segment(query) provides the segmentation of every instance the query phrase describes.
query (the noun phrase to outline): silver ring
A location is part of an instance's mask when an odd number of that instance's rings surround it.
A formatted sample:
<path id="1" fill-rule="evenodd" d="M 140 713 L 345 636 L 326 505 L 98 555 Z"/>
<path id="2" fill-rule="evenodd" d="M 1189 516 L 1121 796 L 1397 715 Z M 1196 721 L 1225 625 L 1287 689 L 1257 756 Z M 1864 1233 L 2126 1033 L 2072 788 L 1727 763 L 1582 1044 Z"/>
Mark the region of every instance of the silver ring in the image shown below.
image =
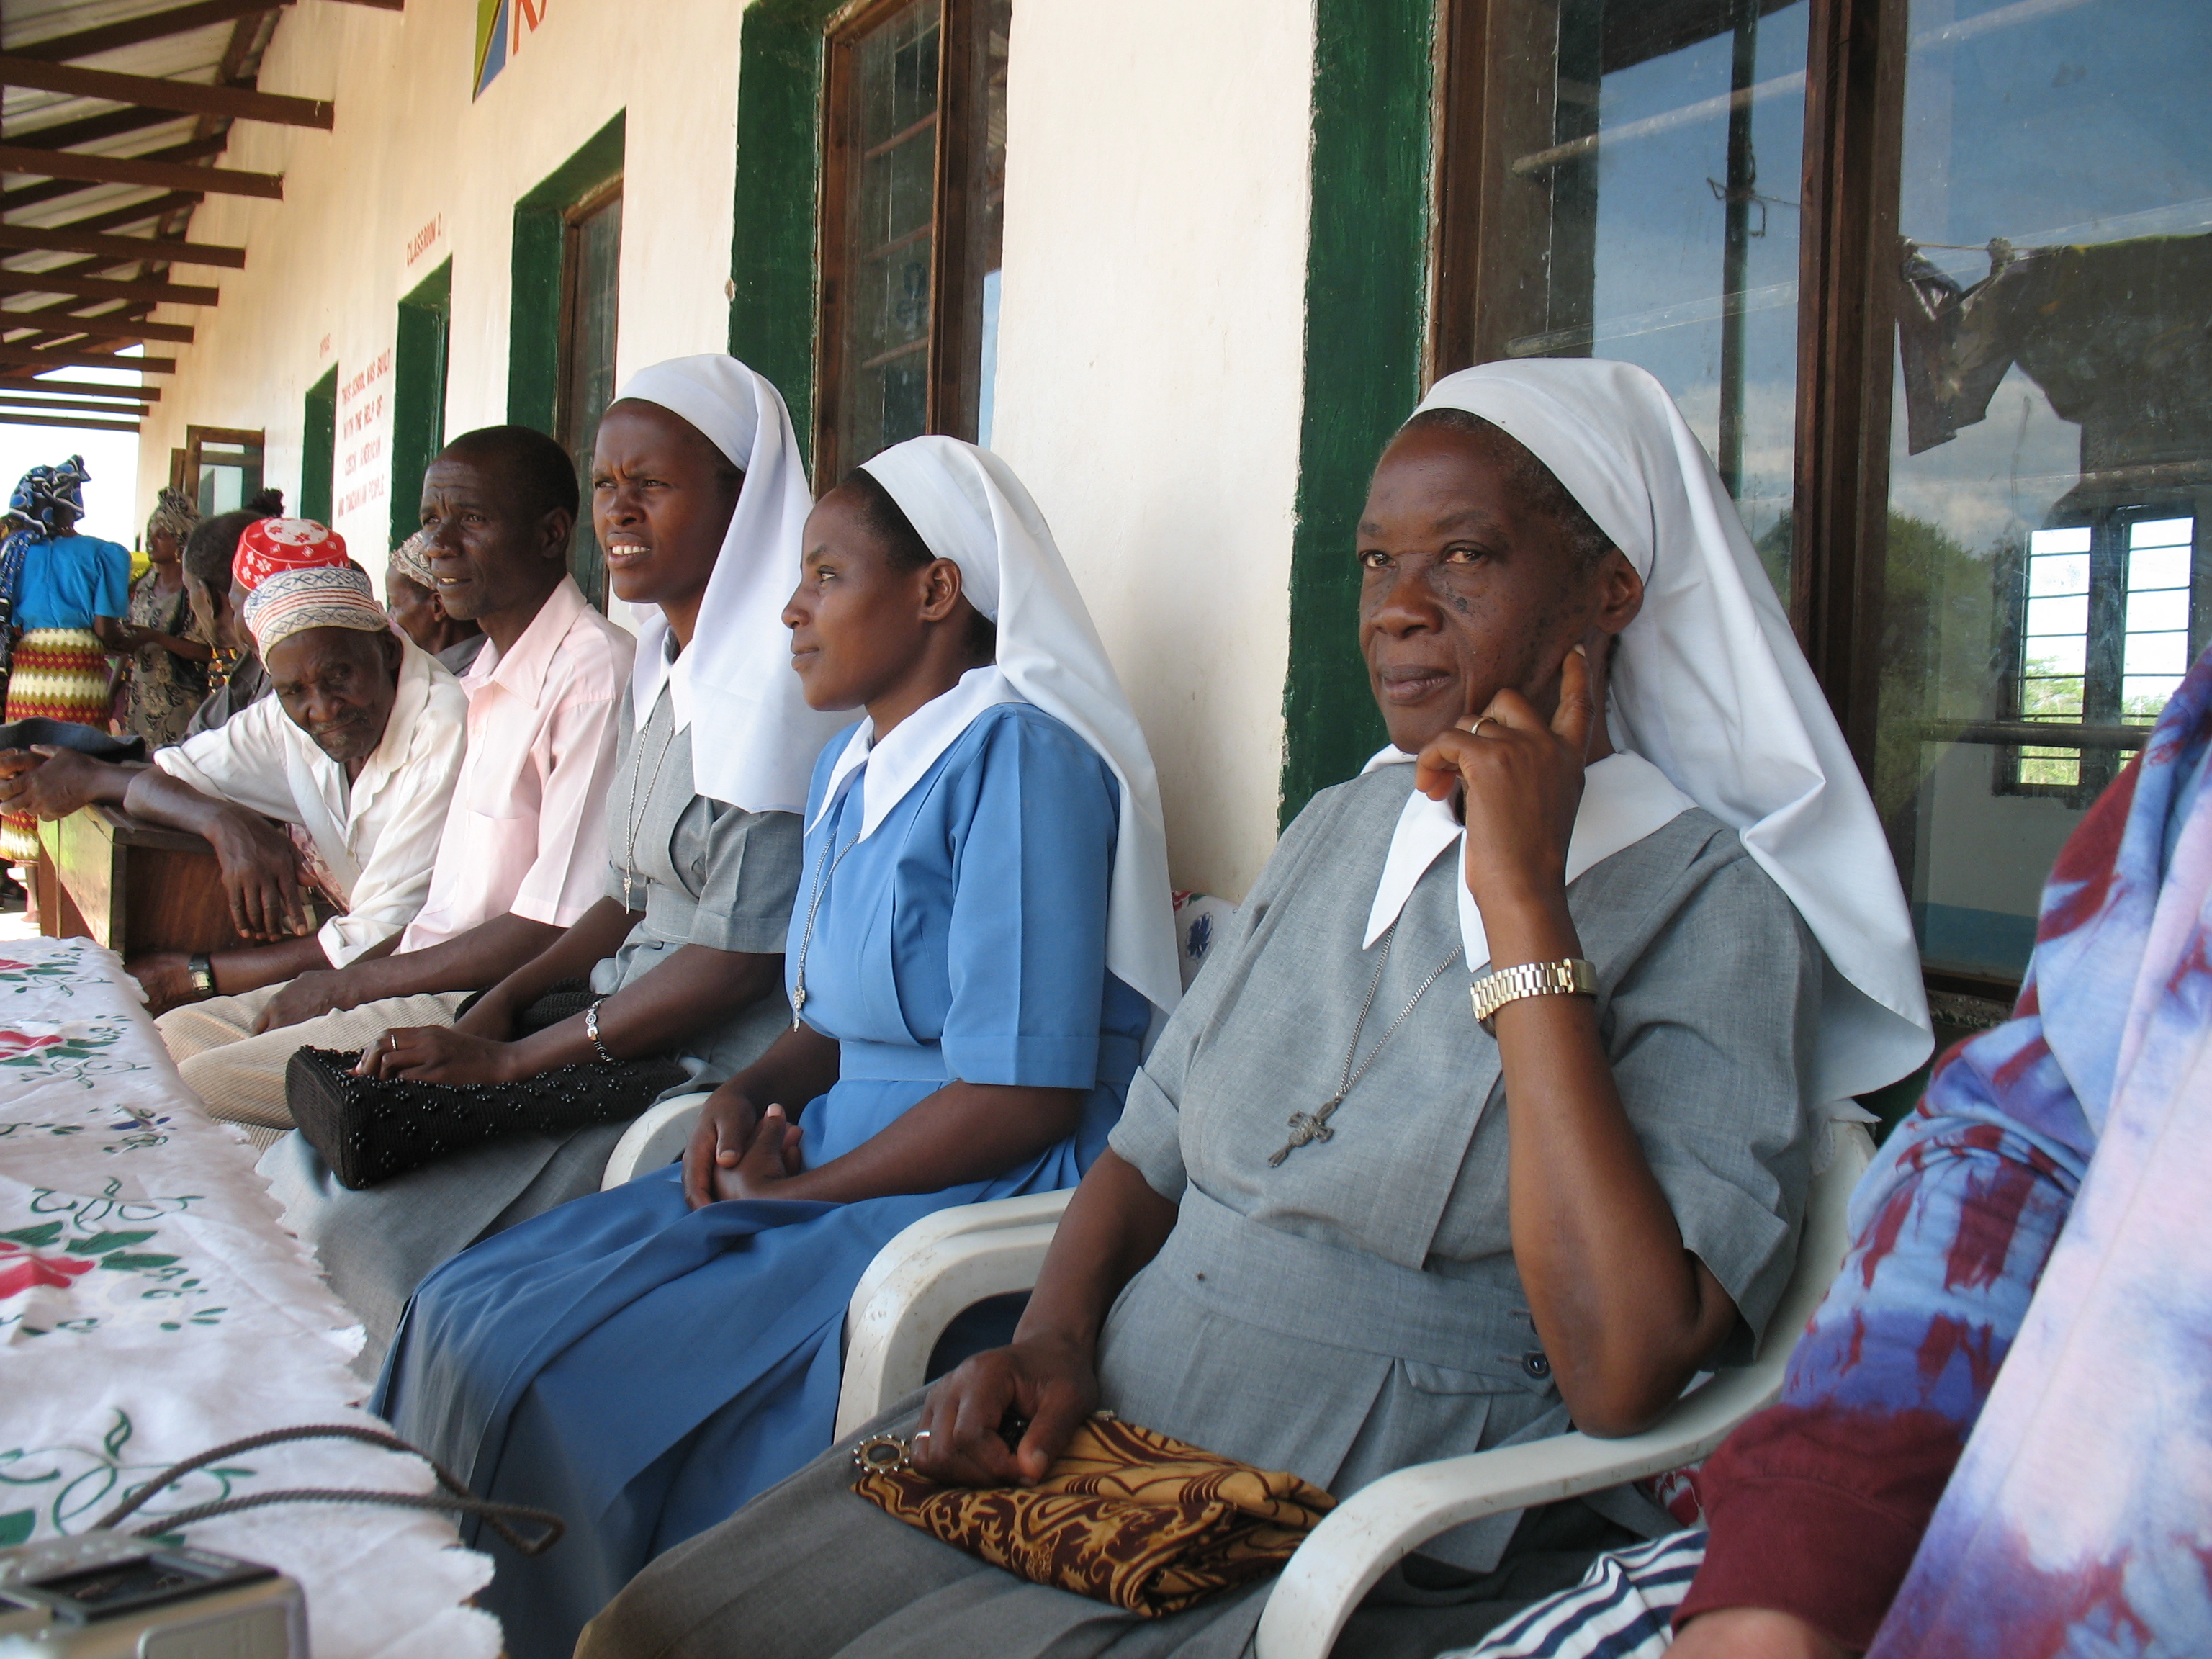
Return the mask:
<path id="1" fill-rule="evenodd" d="M 932 1431 L 921 1431 L 912 1435 L 909 1440 L 914 1441 L 932 1437 Z"/>
<path id="2" fill-rule="evenodd" d="M 1479 737 L 1482 728 L 1486 724 L 1499 724 L 1503 727 L 1504 722 L 1494 716 L 1486 714 L 1479 717 L 1469 734 Z"/>
<path id="3" fill-rule="evenodd" d="M 387 1031 L 386 1047 L 387 1052 L 396 1052 L 397 1047 L 397 1037 L 396 1031 Z"/>

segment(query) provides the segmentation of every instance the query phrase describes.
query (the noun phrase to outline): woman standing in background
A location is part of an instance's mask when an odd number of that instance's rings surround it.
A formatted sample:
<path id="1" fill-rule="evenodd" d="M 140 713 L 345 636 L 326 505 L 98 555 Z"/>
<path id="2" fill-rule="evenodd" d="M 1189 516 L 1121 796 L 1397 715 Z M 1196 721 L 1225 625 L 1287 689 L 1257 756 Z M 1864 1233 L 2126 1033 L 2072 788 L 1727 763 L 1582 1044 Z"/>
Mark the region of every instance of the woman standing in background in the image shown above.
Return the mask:
<path id="1" fill-rule="evenodd" d="M 151 567 L 131 586 L 125 641 L 131 649 L 123 719 L 127 732 L 143 738 L 152 750 L 180 742 L 192 714 L 209 691 L 213 645 L 194 616 L 183 579 L 182 548 L 199 517 L 182 490 L 164 488 L 146 526 L 145 546 Z"/>
<path id="2" fill-rule="evenodd" d="M 5 722 L 40 717 L 106 729 L 110 701 L 106 652 L 125 648 L 120 620 L 129 605 L 130 555 L 120 544 L 74 533 L 83 510 L 81 487 L 89 476 L 80 455 L 59 465 L 34 467 L 24 475 L 10 499 L 9 513 L 25 523 L 0 554 L 0 578 L 13 601 L 14 642 L 4 710 Z M 0 817 L 0 860 L 28 863 L 38 857 L 36 820 L 27 813 Z"/>

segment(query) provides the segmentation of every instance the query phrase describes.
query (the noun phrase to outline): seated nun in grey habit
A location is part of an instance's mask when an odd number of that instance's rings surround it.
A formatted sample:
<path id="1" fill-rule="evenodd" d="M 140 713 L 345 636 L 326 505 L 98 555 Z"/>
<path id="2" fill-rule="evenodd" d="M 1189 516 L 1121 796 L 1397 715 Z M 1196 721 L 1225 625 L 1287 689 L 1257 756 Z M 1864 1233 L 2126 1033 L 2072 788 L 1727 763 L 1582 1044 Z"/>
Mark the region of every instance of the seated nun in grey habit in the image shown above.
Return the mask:
<path id="1" fill-rule="evenodd" d="M 664 1096 L 712 1088 L 756 1059 L 789 1023 L 781 988 L 784 935 L 800 876 L 802 809 L 813 758 L 836 724 L 803 702 L 780 617 L 812 500 L 787 409 L 774 386 L 735 358 L 709 354 L 645 368 L 625 386 L 599 427 L 588 499 L 614 596 L 647 611 L 630 684 L 617 716 L 617 748 L 605 805 L 607 852 L 605 896 L 552 943 L 469 1006 L 454 1026 L 391 1029 L 344 1065 L 367 1078 L 476 1087 L 450 1110 L 500 1115 L 503 1094 L 556 1067 L 582 1067 L 578 1086 L 606 1093 L 617 1061 L 668 1063 L 630 1070 L 667 1074 Z M 356 1191 L 347 1188 L 301 1131 L 288 1133 L 261 1161 L 291 1227 L 314 1248 L 335 1291 L 364 1322 L 369 1340 L 356 1364 L 367 1372 L 379 1364 L 410 1294 L 431 1269 L 473 1243 L 599 1188 L 608 1155 L 627 1124 L 507 1133 Z M 295 1058 L 287 1091 L 296 1118 L 316 1109 L 307 1091 L 333 1091 L 335 1060 L 307 1077 Z M 653 1082 L 625 1109 L 651 1103 Z"/>
<path id="2" fill-rule="evenodd" d="M 1931 1046 L 1908 914 L 1870 801 L 1715 469 L 1664 390 L 1639 368 L 1592 360 L 1487 365 L 1444 379 L 1382 456 L 1359 527 L 1360 646 L 1393 746 L 1301 812 L 1136 1077 L 1109 1145 L 1074 1195 L 1012 1346 L 983 1352 L 868 1428 L 910 1437 L 913 1467 L 935 1481 L 976 1486 L 1035 1484 L 1094 1410 L 1346 1495 L 1398 1467 L 1568 1431 L 1624 1436 L 1652 1423 L 1699 1370 L 1749 1357 L 1790 1273 L 1815 1140 L 1830 1106 L 1911 1072 Z M 1236 1656 L 1245 1652 L 1272 1579 L 1150 1620 L 988 1565 L 856 1497 L 849 1444 L 650 1565 L 586 1631 L 580 1659 L 1086 1654 Z M 1435 1652 L 1577 1575 L 1597 1548 L 1673 1525 L 1638 1492 L 1625 1489 L 1471 1523 L 1427 1544 L 1355 1614 L 1341 1652 Z"/>

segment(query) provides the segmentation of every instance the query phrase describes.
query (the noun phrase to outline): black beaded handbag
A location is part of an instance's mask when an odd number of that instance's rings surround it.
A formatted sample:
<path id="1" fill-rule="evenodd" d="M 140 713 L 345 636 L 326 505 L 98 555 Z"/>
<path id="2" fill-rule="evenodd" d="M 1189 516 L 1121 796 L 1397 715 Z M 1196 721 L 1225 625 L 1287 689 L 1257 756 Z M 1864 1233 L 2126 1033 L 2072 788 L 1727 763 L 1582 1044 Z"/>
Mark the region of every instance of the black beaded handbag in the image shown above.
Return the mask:
<path id="1" fill-rule="evenodd" d="M 632 1119 L 688 1075 L 681 1064 L 665 1059 L 574 1064 L 512 1083 L 459 1085 L 356 1076 L 359 1054 L 303 1047 L 291 1056 L 286 1073 L 287 1103 L 299 1129 L 346 1188 L 360 1191 L 477 1145 L 516 1133 L 562 1133 L 588 1126 Z M 591 998 L 560 989 L 533 1006 L 517 1024 L 525 1031 L 539 1029 L 580 1010 Z"/>

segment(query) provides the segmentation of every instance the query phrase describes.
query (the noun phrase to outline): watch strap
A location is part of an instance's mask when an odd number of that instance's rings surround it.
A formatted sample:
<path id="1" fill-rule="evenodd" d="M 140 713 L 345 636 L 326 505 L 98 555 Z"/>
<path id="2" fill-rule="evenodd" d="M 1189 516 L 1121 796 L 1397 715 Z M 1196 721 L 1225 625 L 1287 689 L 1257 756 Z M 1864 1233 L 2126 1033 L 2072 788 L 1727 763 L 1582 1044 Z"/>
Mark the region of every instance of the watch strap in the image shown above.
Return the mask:
<path id="1" fill-rule="evenodd" d="M 1565 958 L 1545 962 L 1519 964 L 1495 970 L 1476 981 L 1470 990 L 1474 1014 L 1486 1030 L 1494 1035 L 1492 1022 L 1498 1011 L 1510 1002 L 1534 996 L 1569 994 L 1595 996 L 1598 986 L 1594 964 L 1583 958 Z"/>

